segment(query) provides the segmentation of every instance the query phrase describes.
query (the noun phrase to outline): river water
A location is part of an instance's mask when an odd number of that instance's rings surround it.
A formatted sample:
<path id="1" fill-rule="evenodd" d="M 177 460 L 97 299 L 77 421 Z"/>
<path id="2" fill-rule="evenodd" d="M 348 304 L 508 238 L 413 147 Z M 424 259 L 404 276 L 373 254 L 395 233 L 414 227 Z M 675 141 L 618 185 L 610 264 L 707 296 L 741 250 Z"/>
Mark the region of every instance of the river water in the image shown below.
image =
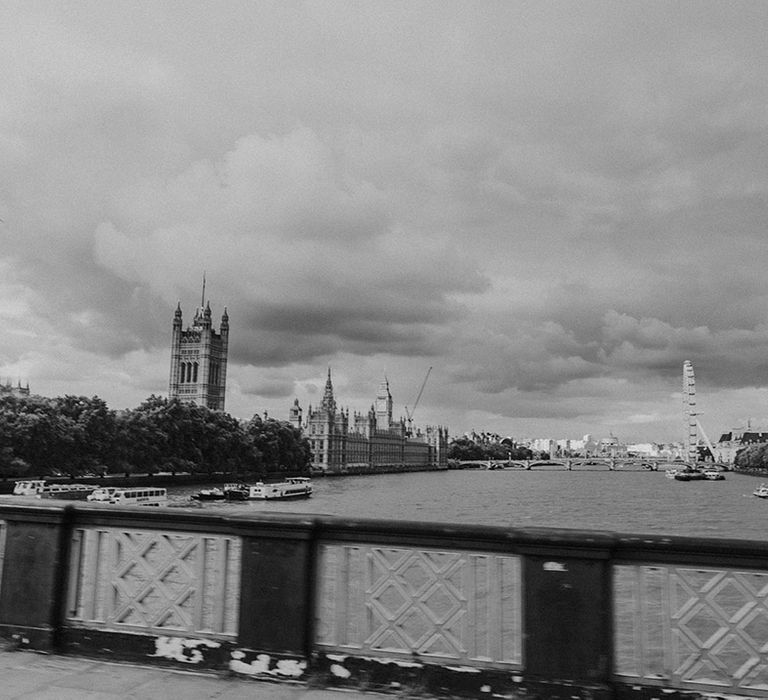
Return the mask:
<path id="1" fill-rule="evenodd" d="M 544 527 L 599 530 L 626 533 L 679 535 L 764 540 L 768 535 L 768 499 L 755 498 L 751 493 L 762 481 L 758 477 L 727 472 L 725 481 L 703 481 L 681 482 L 666 478 L 663 472 L 636 471 L 574 470 L 547 468 L 538 470 L 465 470 L 320 478 L 313 479 L 314 491 L 312 498 L 293 501 L 206 502 L 202 504 L 188 500 L 201 486 L 171 487 L 168 496 L 176 507 L 185 504 L 224 514 L 240 514 L 263 512 L 285 512 L 353 517 L 521 527 Z"/>

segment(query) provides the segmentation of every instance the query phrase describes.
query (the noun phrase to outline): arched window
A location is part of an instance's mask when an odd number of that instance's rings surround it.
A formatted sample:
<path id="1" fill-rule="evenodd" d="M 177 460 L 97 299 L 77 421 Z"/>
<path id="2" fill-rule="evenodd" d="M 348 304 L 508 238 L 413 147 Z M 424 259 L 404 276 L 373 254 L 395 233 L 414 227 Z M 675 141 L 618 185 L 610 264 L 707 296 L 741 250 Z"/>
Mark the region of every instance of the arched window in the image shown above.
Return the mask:
<path id="1" fill-rule="evenodd" d="M 192 382 L 195 383 L 198 381 L 198 364 L 196 361 L 193 366 L 193 375 Z"/>
<path id="2" fill-rule="evenodd" d="M 185 363 L 180 363 L 179 372 L 179 382 L 183 384 L 184 382 L 185 384 Z"/>

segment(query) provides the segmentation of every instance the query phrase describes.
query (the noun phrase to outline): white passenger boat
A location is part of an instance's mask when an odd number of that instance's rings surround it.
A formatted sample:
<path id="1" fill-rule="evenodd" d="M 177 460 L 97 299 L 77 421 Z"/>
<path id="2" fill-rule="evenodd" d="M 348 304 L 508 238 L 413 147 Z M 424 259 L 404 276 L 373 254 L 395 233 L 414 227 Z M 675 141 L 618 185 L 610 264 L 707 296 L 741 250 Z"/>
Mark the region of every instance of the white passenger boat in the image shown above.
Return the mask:
<path id="1" fill-rule="evenodd" d="M 130 487 L 128 488 L 116 488 L 108 502 L 109 504 L 118 505 L 125 505 L 160 506 L 168 504 L 167 491 L 165 488 L 144 487 Z"/>
<path id="2" fill-rule="evenodd" d="M 196 494 L 192 495 L 192 499 L 201 501 L 220 500 L 225 499 L 226 495 L 224 489 L 219 487 L 214 487 L 212 488 L 202 489 Z"/>
<path id="3" fill-rule="evenodd" d="M 249 489 L 248 485 L 238 482 L 224 484 L 220 487 L 214 487 L 200 490 L 197 494 L 193 495 L 192 499 L 201 501 L 218 500 L 222 500 L 229 498 L 229 494 L 234 491 L 241 491 Z"/>
<path id="4" fill-rule="evenodd" d="M 110 501 L 110 500 L 118 489 L 118 487 L 99 487 L 87 496 L 87 500 L 91 502 L 96 502 L 105 503 Z"/>
<path id="5" fill-rule="evenodd" d="M 36 496 L 43 491 L 46 484 L 46 480 L 23 480 L 19 481 L 16 481 L 14 486 L 13 493 L 15 495 L 30 496 Z"/>
<path id="6" fill-rule="evenodd" d="M 725 480 L 725 475 L 720 471 L 716 469 L 708 469 L 703 471 L 704 476 L 706 480 L 710 480 L 714 481 Z"/>
<path id="7" fill-rule="evenodd" d="M 762 483 L 753 493 L 753 495 L 762 498 L 768 498 L 768 484 Z"/>
<path id="8" fill-rule="evenodd" d="M 45 486 L 41 492 L 37 494 L 37 498 L 48 499 L 79 500 L 85 500 L 93 491 L 97 489 L 97 485 L 93 484 L 50 484 Z"/>
<path id="9" fill-rule="evenodd" d="M 43 480 L 22 480 L 15 483 L 13 491 L 14 495 L 32 496 L 45 499 L 85 500 L 89 494 L 93 492 L 97 487 L 96 485 L 80 484 L 50 484 Z"/>
<path id="10" fill-rule="evenodd" d="M 306 498 L 312 496 L 312 485 L 310 479 L 305 477 L 293 477 L 281 482 L 271 483 L 267 484 L 260 482 L 248 488 L 247 497 L 248 500 L 281 500 L 299 498 Z"/>

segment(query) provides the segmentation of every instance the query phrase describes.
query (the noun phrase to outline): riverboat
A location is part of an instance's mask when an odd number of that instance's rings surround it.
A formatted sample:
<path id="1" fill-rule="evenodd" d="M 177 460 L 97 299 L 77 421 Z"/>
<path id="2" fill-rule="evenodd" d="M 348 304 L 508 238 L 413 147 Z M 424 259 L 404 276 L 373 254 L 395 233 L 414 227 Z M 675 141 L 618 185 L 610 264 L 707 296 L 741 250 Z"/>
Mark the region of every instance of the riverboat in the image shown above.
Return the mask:
<path id="1" fill-rule="evenodd" d="M 708 469 L 703 471 L 704 476 L 706 480 L 716 481 L 720 481 L 725 480 L 725 475 L 720 471 L 716 469 Z"/>
<path id="2" fill-rule="evenodd" d="M 248 485 L 238 482 L 236 483 L 227 483 L 220 486 L 200 490 L 197 494 L 193 495 L 192 499 L 201 501 L 222 500 L 229 498 L 229 493 L 235 491 L 240 491 L 248 489 Z"/>
<path id="3" fill-rule="evenodd" d="M 30 496 L 36 496 L 41 493 L 46 485 L 46 480 L 23 480 L 15 482 L 13 491 L 13 495 Z"/>
<path id="4" fill-rule="evenodd" d="M 262 482 L 258 482 L 254 485 L 248 487 L 246 491 L 238 492 L 236 496 L 234 491 L 231 496 L 232 500 L 283 500 L 301 498 L 307 498 L 311 496 L 313 488 L 310 479 L 305 477 L 292 477 L 280 482 L 266 484 Z"/>
<path id="5" fill-rule="evenodd" d="M 768 498 L 768 484 L 762 483 L 753 493 L 754 496 L 761 498 Z"/>
<path id="6" fill-rule="evenodd" d="M 44 486 L 43 490 L 37 494 L 37 497 L 43 499 L 83 500 L 84 500 L 99 487 L 94 484 L 50 484 Z"/>
<path id="7" fill-rule="evenodd" d="M 112 505 L 130 505 L 153 506 L 168 505 L 167 490 L 164 488 L 136 487 L 128 488 L 117 488 L 110 498 L 107 502 Z"/>
<path id="8" fill-rule="evenodd" d="M 704 480 L 707 478 L 703 472 L 695 469 L 683 469 L 685 470 L 680 470 L 674 475 L 674 479 L 680 481 L 685 481 Z"/>
<path id="9" fill-rule="evenodd" d="M 43 480 L 27 480 L 17 481 L 14 486 L 13 495 L 32 496 L 43 499 L 85 500 L 89 494 L 93 492 L 97 487 L 96 485 L 80 484 L 50 484 Z"/>
<path id="10" fill-rule="evenodd" d="M 226 496 L 224 488 L 214 487 L 213 488 L 203 489 L 196 494 L 192 495 L 191 499 L 202 501 L 224 500 Z"/>
<path id="11" fill-rule="evenodd" d="M 87 501 L 91 502 L 104 503 L 109 502 L 110 500 L 118 489 L 118 487 L 99 487 L 87 496 Z"/>

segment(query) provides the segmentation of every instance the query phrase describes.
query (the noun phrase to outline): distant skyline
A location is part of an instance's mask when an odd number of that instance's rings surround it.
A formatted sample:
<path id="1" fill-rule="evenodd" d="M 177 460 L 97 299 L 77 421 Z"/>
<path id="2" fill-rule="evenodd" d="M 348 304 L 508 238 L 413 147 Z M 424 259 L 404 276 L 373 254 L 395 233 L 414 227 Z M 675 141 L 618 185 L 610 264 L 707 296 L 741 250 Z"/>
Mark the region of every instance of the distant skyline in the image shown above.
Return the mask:
<path id="1" fill-rule="evenodd" d="M 87 0 L 75 3 L 0 1 L 0 350 L 0 375 L 44 395 L 101 395 L 113 408 L 134 407 L 152 393 L 167 395 L 172 314 L 180 301 L 187 325 L 200 299 L 203 270 L 215 319 L 227 308 L 232 322 L 226 410 L 245 419 L 258 412 L 285 419 L 293 402 L 319 403 L 329 366 L 339 406 L 365 411 L 386 374 L 399 416 L 413 403 L 429 366 L 433 368 L 413 422 L 446 425 L 454 436 L 473 429 L 515 436 L 615 435 L 626 441 L 680 441 L 685 435 L 680 393 L 684 360 L 694 363 L 702 423 L 712 439 L 733 426 L 768 423 L 768 17 L 765 2 L 368 2 L 118 2 Z"/>

